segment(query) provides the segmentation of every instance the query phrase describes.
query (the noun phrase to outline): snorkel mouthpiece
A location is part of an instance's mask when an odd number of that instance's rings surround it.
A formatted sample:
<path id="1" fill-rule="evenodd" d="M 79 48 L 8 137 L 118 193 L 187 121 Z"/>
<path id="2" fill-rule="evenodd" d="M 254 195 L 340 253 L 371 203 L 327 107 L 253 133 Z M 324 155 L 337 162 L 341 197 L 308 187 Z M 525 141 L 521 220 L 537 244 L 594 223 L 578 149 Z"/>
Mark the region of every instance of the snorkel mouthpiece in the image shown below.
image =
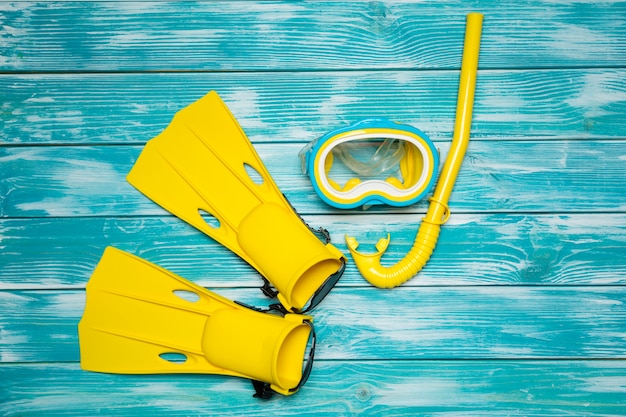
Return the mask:
<path id="1" fill-rule="evenodd" d="M 439 236 L 441 225 L 447 221 L 450 213 L 447 204 L 459 171 L 469 140 L 475 90 L 483 15 L 478 13 L 470 13 L 467 17 L 466 28 L 454 133 L 451 147 L 432 198 L 428 211 L 419 228 L 413 247 L 405 257 L 395 265 L 387 267 L 381 265 L 380 260 L 389 242 L 389 237 L 380 240 L 376 246 L 378 252 L 371 254 L 357 253 L 358 243 L 354 237 L 346 237 L 347 245 L 358 268 L 363 277 L 374 286 L 382 288 L 390 288 L 398 286 L 415 276 L 424 266 L 431 256 Z"/>

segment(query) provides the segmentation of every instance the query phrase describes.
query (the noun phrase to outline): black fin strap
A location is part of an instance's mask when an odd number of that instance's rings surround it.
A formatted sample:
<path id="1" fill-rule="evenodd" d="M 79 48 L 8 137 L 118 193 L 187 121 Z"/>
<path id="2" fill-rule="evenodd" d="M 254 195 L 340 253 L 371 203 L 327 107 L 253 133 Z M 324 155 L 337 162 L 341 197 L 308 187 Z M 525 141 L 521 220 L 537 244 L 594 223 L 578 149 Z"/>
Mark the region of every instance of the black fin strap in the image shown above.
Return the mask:
<path id="1" fill-rule="evenodd" d="M 258 312 L 267 313 L 271 313 L 275 312 L 279 314 L 284 317 L 286 314 L 293 313 L 286 310 L 282 305 L 277 303 L 269 305 L 267 308 L 262 308 L 250 305 L 240 301 L 234 299 L 234 303 L 235 303 L 241 306 Z"/>
<path id="2" fill-rule="evenodd" d="M 252 383 L 255 390 L 253 397 L 265 400 L 271 399 L 274 393 L 274 390 L 272 390 L 270 385 L 271 384 L 256 380 L 251 380 Z"/>
<path id="3" fill-rule="evenodd" d="M 325 244 L 331 243 L 331 239 L 330 234 L 327 229 L 326 229 L 322 227 L 314 228 L 312 227 L 307 223 L 299 216 L 307 227 L 315 234 L 321 239 L 319 240 L 323 240 Z"/>
<path id="4" fill-rule="evenodd" d="M 264 281 L 264 285 L 260 288 L 264 295 L 268 297 L 269 298 L 276 298 L 279 293 L 276 289 L 272 287 L 271 283 L 264 277 L 262 277 L 263 281 Z"/>

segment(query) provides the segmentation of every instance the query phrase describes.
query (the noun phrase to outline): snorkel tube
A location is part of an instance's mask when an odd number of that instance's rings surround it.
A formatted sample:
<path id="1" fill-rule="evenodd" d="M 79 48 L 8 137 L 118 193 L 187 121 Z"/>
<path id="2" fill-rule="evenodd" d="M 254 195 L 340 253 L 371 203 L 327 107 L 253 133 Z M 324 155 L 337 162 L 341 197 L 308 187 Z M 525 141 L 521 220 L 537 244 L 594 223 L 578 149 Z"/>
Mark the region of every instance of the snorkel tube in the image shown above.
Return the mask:
<path id="1" fill-rule="evenodd" d="M 377 252 L 372 254 L 357 253 L 358 243 L 354 237 L 346 236 L 346 242 L 357 267 L 364 278 L 373 285 L 380 288 L 391 288 L 401 285 L 416 275 L 430 258 L 438 240 L 441 226 L 448 220 L 450 212 L 447 204 L 459 171 L 469 140 L 477 72 L 483 16 L 479 13 L 469 13 L 467 17 L 466 27 L 454 132 L 451 146 L 427 212 L 419 228 L 412 248 L 404 258 L 395 265 L 387 267 L 381 265 L 380 260 L 390 241 L 390 237 L 380 239 L 376 245 Z"/>

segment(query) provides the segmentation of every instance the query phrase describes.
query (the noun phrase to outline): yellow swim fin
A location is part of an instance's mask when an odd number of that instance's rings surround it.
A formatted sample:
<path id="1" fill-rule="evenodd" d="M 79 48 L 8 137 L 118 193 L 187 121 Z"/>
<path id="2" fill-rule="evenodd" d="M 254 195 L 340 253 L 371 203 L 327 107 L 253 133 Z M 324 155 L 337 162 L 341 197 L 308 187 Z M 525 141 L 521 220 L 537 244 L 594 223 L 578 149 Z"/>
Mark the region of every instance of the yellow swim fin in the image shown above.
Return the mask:
<path id="1" fill-rule="evenodd" d="M 216 92 L 212 91 L 204 97 L 179 111 L 165 130 L 147 143 L 127 178 L 133 186 L 161 206 L 221 243 L 253 266 L 276 290 L 279 301 L 289 311 L 299 312 L 308 311 L 323 299 L 340 277 L 345 267 L 346 257 L 327 240 L 324 245 L 296 213 L 276 185 L 239 124 Z M 213 216 L 205 221 L 206 214 Z M 265 285 L 266 293 L 272 291 Z"/>
<path id="2" fill-rule="evenodd" d="M 198 373 L 231 375 L 253 380 L 258 396 L 266 397 L 273 391 L 286 395 L 296 392 L 307 379 L 311 368 L 315 346 L 315 338 L 311 317 L 292 313 L 281 315 L 257 311 L 231 301 L 192 283 L 156 265 L 113 247 L 107 247 L 87 286 L 85 311 L 78 327 L 82 368 L 88 371 L 129 374 L 178 373 Z M 309 351 L 308 362 L 303 361 L 308 347 Z"/>

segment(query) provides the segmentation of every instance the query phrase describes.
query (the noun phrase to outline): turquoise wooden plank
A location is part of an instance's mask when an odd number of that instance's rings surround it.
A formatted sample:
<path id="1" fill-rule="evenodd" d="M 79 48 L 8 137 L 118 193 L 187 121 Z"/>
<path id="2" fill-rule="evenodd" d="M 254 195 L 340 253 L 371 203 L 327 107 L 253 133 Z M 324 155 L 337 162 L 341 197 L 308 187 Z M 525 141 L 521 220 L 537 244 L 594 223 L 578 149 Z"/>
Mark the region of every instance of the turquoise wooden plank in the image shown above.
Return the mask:
<path id="1" fill-rule="evenodd" d="M 437 141 L 448 142 L 452 137 L 459 76 L 458 71 L 351 71 L 347 72 L 281 72 L 279 76 L 271 72 L 238 73 L 46 74 L 0 75 L 0 89 L 4 98 L 0 115 L 0 144 L 89 144 L 112 143 L 142 144 L 165 128 L 177 111 L 214 89 L 219 92 L 253 142 L 308 142 L 332 130 L 369 117 L 384 117 L 416 126 Z M 474 140 L 620 138 L 626 137 L 626 118 L 614 116 L 626 113 L 626 68 L 579 70 L 479 70 L 472 131 Z"/>
<path id="2" fill-rule="evenodd" d="M 499 141 L 496 146 L 490 142 L 471 142 L 450 201 L 450 207 L 455 212 L 502 212 L 506 213 L 553 212 L 623 212 L 626 205 L 626 184 L 623 180 L 626 166 L 626 149 L 622 140 L 608 141 L 541 141 L 533 142 Z M 161 215 L 165 212 L 129 185 L 124 179 L 142 148 L 129 146 L 29 147 L 0 147 L 0 163 L 4 167 L 0 181 L 0 217 L 28 217 Z M 257 144 L 256 149 L 279 187 L 301 214 L 358 214 L 362 217 L 368 214 L 380 212 L 414 213 L 423 211 L 427 205 L 426 200 L 404 210 L 392 210 L 386 207 L 374 208 L 364 212 L 360 209 L 341 211 L 326 206 L 315 194 L 308 178 L 301 173 L 297 155 L 302 145 L 292 144 Z M 444 159 L 449 143 L 440 143 L 441 154 Z"/>
<path id="3" fill-rule="evenodd" d="M 626 284 L 626 214 L 554 214 L 532 215 L 492 214 L 454 214 L 443 228 L 434 254 L 423 270 L 404 286 L 542 285 L 573 286 Z M 231 252 L 178 219 L 171 217 L 104 217 L 76 218 L 55 218 L 0 220 L 0 289 L 74 289 L 83 288 L 106 246 L 111 245 L 141 256 L 201 285 L 213 287 L 258 287 L 261 282 L 258 273 Z M 347 233 L 359 239 L 363 251 L 374 251 L 373 244 L 387 233 L 391 233 L 391 244 L 382 261 L 386 265 L 394 264 L 408 253 L 415 237 L 420 215 L 400 217 L 394 214 L 354 216 L 330 215 L 305 217 L 310 224 L 327 228 L 335 245 L 349 257 L 344 238 Z M 351 260 L 338 285 L 343 287 L 368 286 Z"/>
<path id="4" fill-rule="evenodd" d="M 626 29 L 621 23 L 626 17 L 626 5 L 623 1 L 573 2 L 530 1 L 523 4 L 512 1 L 463 2 L 459 1 L 399 2 L 235 2 L 111 2 L 45 3 L 4 3 L 0 11 L 2 56 L 0 69 L 4 71 L 131 71 L 162 70 L 293 70 L 421 68 L 459 68 L 465 15 L 472 10 L 486 14 L 480 66 L 484 68 L 549 68 L 614 66 L 626 64 Z"/>
<path id="5" fill-rule="evenodd" d="M 402 287 L 384 291 L 373 287 L 336 288 L 313 312 L 318 337 L 316 357 L 326 360 L 490 359 L 568 358 L 589 359 L 624 359 L 624 344 L 626 340 L 626 292 L 625 286 L 598 286 L 590 287 L 457 286 L 453 287 Z M 38 362 L 63 362 L 79 360 L 77 326 L 84 309 L 84 291 L 0 291 L 0 304 L 4 312 L 0 320 L 3 337 L 0 341 L 0 362 L 9 363 Z M 215 289 L 223 296 L 257 306 L 267 305 L 268 300 L 256 289 Z"/>
<path id="6" fill-rule="evenodd" d="M 321 415 L 625 415 L 626 233 L 624 174 L 626 126 L 626 2 L 483 1 L 428 1 L 368 2 L 2 2 L 0 8 L 0 318 L 0 416 L 49 415 Z M 322 205 L 299 170 L 296 153 L 303 144 L 330 130 L 367 117 L 381 116 L 416 125 L 435 139 L 445 158 L 452 131 L 465 12 L 473 10 L 486 12 L 471 145 L 451 201 L 452 216 L 427 267 L 406 286 L 384 292 L 366 284 L 351 262 L 339 285 L 314 313 L 319 337 L 318 359 L 311 380 L 300 394 L 262 404 L 253 399 L 248 381 L 216 376 L 114 376 L 79 371 L 76 327 L 84 306 L 84 286 L 106 244 L 115 244 L 228 296 L 258 305 L 268 303 L 258 290 L 258 274 L 222 247 L 159 209 L 125 183 L 124 177 L 145 141 L 161 131 L 176 111 L 214 88 L 221 93 L 256 146 L 278 184 L 309 223 L 330 228 L 333 240 L 345 253 L 344 233 L 355 234 L 366 251 L 388 231 L 393 239 L 384 262 L 394 263 L 408 251 L 427 202 L 408 208 L 341 212 Z"/>
<path id="7" fill-rule="evenodd" d="M 310 379 L 301 391 L 290 397 L 276 397 L 264 402 L 251 398 L 251 385 L 246 380 L 217 376 L 121 376 L 83 372 L 74 364 L 0 365 L 0 416 L 64 415 L 81 416 L 102 413 L 111 416 L 135 416 L 139 415 L 302 416 L 334 415 L 403 416 L 409 415 L 466 416 L 559 416 L 568 415 L 601 416 L 623 416 L 626 405 L 626 365 L 620 361 L 440 361 L 331 361 L 318 361 L 314 367 Z"/>

